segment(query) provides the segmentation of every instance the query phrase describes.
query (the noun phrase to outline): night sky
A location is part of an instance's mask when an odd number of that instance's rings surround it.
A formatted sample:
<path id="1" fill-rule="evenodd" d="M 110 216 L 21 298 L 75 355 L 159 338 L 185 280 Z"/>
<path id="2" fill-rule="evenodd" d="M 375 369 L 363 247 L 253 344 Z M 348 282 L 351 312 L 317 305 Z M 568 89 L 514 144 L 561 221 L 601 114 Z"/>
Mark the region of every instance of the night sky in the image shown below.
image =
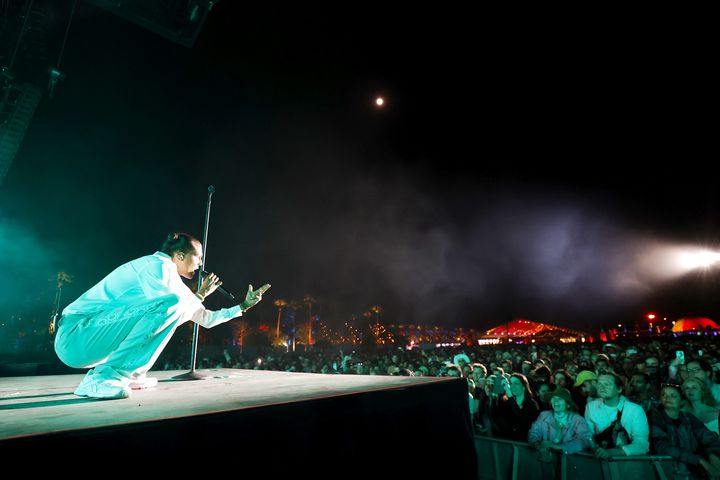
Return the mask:
<path id="1" fill-rule="evenodd" d="M 249 283 L 274 285 L 247 321 L 271 323 L 276 313 L 271 301 L 312 295 L 320 301 L 323 320 L 333 327 L 377 304 L 383 308 L 384 323 L 417 323 L 484 328 L 519 317 L 585 329 L 607 321 L 637 321 L 650 311 L 673 318 L 689 315 L 719 316 L 718 275 L 712 270 L 672 276 L 656 274 L 651 255 L 660 246 L 718 246 L 718 223 L 716 126 L 708 63 L 699 50 L 639 33 L 528 28 L 512 19 L 493 19 L 447 7 L 413 12 L 256 9 L 227 0 L 214 7 L 194 47 L 189 49 L 93 6 L 79 2 L 60 69 L 67 75 L 50 98 L 44 96 L 0 192 L 0 240 L 3 245 L 0 314 L 45 317 L 52 308 L 55 274 L 62 269 L 75 276 L 64 292 L 63 307 L 121 263 L 157 250 L 169 231 L 185 231 L 202 238 L 208 186 L 214 184 L 206 269 L 218 273 L 231 291 L 243 292 Z M 53 65 L 65 25 L 59 21 L 46 56 Z M 218 293 L 206 302 L 211 309 L 229 305 Z M 379 94 L 387 99 L 383 109 L 373 103 Z"/>

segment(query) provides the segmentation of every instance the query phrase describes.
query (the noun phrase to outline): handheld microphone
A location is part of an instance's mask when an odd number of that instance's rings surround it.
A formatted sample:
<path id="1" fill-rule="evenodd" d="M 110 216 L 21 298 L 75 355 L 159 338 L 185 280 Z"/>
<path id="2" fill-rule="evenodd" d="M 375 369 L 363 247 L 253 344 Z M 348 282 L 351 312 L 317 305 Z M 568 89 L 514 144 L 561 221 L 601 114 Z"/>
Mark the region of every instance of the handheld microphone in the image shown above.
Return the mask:
<path id="1" fill-rule="evenodd" d="M 217 289 L 220 292 L 228 298 L 232 300 L 236 298 L 235 297 L 231 292 L 227 290 L 222 286 L 218 286 Z M 210 274 L 202 269 L 201 272 L 204 277 Z"/>

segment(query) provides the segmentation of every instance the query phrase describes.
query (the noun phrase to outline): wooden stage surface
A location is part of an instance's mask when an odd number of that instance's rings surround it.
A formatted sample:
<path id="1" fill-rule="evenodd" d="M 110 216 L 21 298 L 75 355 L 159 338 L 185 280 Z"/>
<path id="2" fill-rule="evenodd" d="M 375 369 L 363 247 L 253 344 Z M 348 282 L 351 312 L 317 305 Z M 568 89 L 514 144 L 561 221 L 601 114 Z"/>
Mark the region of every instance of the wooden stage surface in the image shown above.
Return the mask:
<path id="1" fill-rule="evenodd" d="M 176 381 L 171 378 L 186 371 L 165 371 L 149 372 L 149 376 L 157 377 L 160 381 L 154 389 L 134 390 L 131 398 L 119 400 L 101 400 L 78 397 L 72 393 L 83 377 L 77 374 L 48 376 L 0 377 L 0 441 L 42 434 L 193 416 L 246 409 L 392 389 L 400 389 L 453 380 L 447 378 L 316 374 L 257 370 L 212 369 L 198 371 L 212 377 L 206 380 L 188 381 Z"/>

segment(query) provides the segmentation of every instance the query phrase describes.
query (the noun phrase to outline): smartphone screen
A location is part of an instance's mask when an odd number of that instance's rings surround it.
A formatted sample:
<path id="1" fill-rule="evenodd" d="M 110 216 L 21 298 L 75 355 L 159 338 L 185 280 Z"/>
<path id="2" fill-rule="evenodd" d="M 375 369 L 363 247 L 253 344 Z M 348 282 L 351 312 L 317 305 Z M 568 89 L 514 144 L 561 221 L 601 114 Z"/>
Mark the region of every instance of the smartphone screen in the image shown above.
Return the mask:
<path id="1" fill-rule="evenodd" d="M 501 394 L 505 393 L 504 382 L 503 383 L 504 379 L 503 377 L 496 377 L 493 385 L 492 392 L 497 394 Z"/>
<path id="2" fill-rule="evenodd" d="M 680 351 L 676 351 L 676 358 L 680 359 L 680 363 L 682 363 L 684 364 L 685 359 L 684 355 L 684 351 L 678 350 Z"/>

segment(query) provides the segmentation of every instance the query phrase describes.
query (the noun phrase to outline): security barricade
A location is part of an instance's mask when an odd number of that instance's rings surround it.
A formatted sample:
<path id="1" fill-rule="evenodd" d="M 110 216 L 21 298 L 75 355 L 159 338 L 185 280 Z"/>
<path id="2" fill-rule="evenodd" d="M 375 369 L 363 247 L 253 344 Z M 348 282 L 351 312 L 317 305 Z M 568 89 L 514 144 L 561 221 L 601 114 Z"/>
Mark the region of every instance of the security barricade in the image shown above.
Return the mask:
<path id="1" fill-rule="evenodd" d="M 478 478 L 492 480 L 571 480 L 575 479 L 586 480 L 674 480 L 674 463 L 671 457 L 650 455 L 622 457 L 613 457 L 606 460 L 600 460 L 587 453 L 580 453 L 568 455 L 553 451 L 551 461 L 541 461 L 536 449 L 529 444 L 476 435 L 475 440 L 478 462 Z"/>

